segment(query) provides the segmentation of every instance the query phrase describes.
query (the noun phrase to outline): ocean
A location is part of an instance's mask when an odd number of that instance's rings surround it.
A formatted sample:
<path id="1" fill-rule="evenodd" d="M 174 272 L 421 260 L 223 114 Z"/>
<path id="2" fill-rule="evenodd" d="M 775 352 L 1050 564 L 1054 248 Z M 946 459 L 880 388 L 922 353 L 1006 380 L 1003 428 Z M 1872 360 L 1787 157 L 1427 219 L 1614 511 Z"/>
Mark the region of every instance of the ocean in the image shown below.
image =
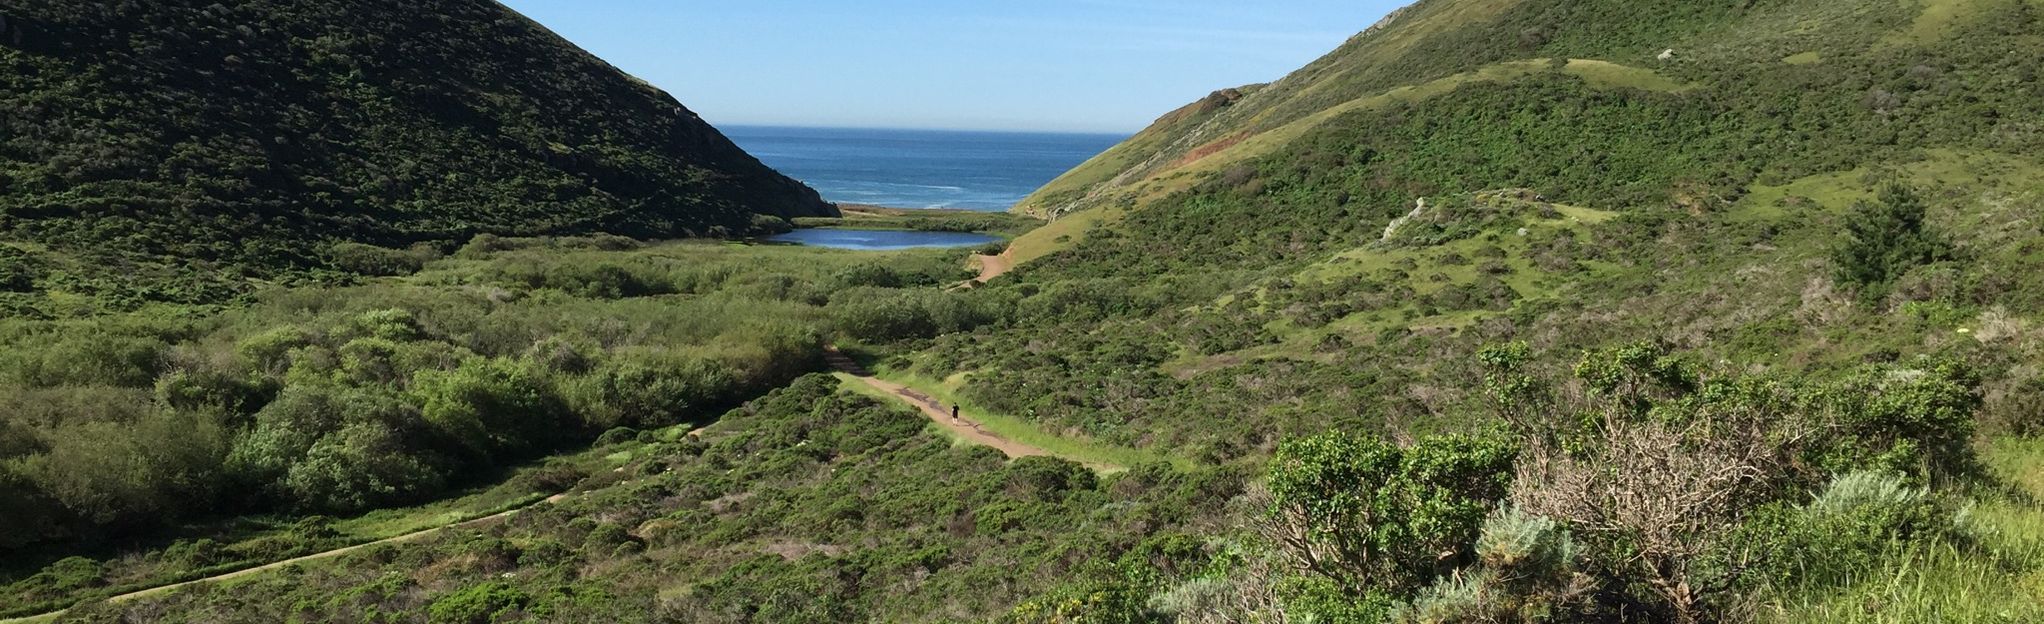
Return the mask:
<path id="1" fill-rule="evenodd" d="M 1046 183 L 1125 138 L 1121 135 L 799 128 L 785 127 L 731 126 L 721 128 L 728 137 L 768 165 L 815 188 L 829 201 L 903 208 L 951 208 L 990 211 L 1006 210 Z"/>

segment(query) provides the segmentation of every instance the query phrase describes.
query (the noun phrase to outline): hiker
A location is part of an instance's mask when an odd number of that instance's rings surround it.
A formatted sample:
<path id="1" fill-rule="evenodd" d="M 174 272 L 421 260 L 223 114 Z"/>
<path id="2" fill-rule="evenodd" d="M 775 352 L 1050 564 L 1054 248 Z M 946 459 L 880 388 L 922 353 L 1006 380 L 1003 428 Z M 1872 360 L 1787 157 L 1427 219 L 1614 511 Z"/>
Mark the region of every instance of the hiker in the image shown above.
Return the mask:
<path id="1" fill-rule="evenodd" d="M 954 403 L 951 410 L 952 418 L 954 425 L 961 423 L 960 414 L 960 407 Z"/>

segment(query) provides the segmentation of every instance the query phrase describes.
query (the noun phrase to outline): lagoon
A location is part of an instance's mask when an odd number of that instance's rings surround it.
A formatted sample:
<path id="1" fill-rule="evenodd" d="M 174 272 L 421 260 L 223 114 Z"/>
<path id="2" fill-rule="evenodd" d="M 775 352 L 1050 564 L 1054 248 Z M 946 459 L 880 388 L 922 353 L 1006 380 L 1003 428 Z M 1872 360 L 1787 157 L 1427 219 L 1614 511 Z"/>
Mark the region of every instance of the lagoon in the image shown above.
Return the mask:
<path id="1" fill-rule="evenodd" d="M 772 242 L 841 249 L 877 251 L 929 248 L 973 247 L 1001 241 L 1000 237 L 975 233 L 895 230 L 873 230 L 830 228 L 808 228 L 769 237 L 763 240 Z"/>

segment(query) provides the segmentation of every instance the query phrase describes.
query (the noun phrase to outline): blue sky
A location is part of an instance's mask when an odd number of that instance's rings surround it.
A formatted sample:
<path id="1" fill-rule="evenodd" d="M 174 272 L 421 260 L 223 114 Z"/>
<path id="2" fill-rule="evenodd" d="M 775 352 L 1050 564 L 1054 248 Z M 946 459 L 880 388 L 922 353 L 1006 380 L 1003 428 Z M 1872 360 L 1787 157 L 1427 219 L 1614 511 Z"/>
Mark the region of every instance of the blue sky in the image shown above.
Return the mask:
<path id="1" fill-rule="evenodd" d="M 1133 132 L 1164 113 L 1221 88 L 1274 80 L 1327 52 L 1401 4 L 1403 0 L 1287 0 L 1267 3 L 1238 0 L 685 0 L 501 0 L 612 63 L 667 90 L 712 123 L 860 127 Z"/>

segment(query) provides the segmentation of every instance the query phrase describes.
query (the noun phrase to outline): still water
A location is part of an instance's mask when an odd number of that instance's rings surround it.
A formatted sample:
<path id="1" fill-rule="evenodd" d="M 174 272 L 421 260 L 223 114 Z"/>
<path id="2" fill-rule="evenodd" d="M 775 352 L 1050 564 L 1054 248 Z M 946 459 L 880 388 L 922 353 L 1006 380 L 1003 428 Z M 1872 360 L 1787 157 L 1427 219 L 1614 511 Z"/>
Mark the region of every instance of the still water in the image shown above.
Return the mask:
<path id="1" fill-rule="evenodd" d="M 766 238 L 770 242 L 788 243 L 842 249 L 879 251 L 924 248 L 974 247 L 1000 241 L 998 237 L 982 234 L 970 233 L 822 228 L 799 229 L 799 230 Z"/>

